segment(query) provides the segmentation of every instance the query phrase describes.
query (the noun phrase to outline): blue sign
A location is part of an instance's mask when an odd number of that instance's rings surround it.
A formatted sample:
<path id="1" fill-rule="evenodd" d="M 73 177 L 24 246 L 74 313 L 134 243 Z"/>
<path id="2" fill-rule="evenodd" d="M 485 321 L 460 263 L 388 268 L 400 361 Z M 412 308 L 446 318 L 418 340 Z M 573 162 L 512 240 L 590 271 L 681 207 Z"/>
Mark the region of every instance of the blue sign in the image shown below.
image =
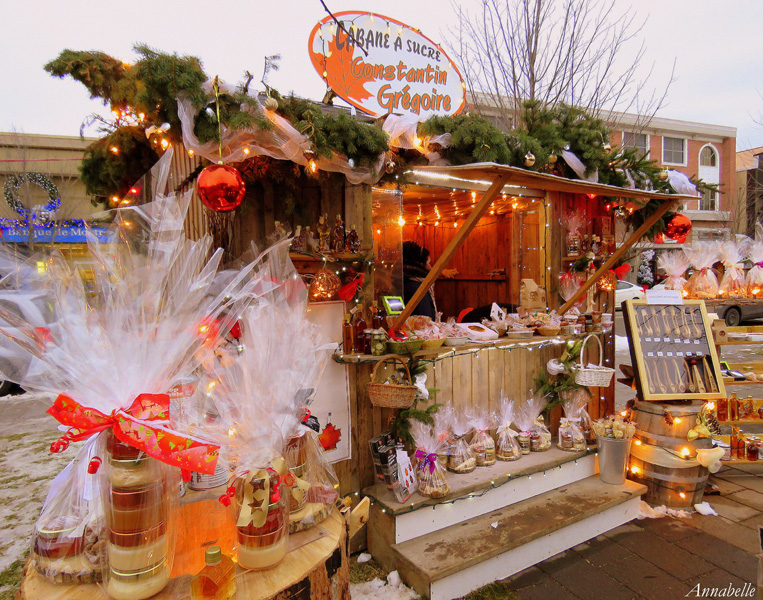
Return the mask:
<path id="1" fill-rule="evenodd" d="M 99 242 L 109 243 L 114 233 L 103 227 L 67 226 L 54 227 L 38 226 L 33 226 L 33 243 L 86 243 L 86 233 L 88 229 L 95 234 Z M 29 230 L 24 227 L 12 227 L 2 226 L 2 241 L 12 243 L 25 243 L 29 241 Z"/>

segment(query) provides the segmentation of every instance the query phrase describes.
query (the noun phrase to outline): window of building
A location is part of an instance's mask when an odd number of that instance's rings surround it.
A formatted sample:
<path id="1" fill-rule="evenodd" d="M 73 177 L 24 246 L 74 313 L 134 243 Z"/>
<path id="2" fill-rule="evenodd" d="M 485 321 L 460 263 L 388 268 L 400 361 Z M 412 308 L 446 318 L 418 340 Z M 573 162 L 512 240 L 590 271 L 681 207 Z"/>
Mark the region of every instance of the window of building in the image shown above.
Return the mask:
<path id="1" fill-rule="evenodd" d="M 700 166 L 709 167 L 717 167 L 717 154 L 713 147 L 709 146 L 704 146 L 700 152 Z"/>
<path id="2" fill-rule="evenodd" d="M 706 210 L 713 211 L 718 210 L 717 205 L 717 192 L 710 190 L 704 190 L 700 199 L 700 210 Z"/>
<path id="3" fill-rule="evenodd" d="M 649 138 L 648 134 L 628 132 L 623 132 L 623 148 L 636 150 L 639 156 L 647 155 L 649 151 Z"/>
<path id="4" fill-rule="evenodd" d="M 663 137 L 663 163 L 682 165 L 686 165 L 685 139 L 677 138 Z"/>

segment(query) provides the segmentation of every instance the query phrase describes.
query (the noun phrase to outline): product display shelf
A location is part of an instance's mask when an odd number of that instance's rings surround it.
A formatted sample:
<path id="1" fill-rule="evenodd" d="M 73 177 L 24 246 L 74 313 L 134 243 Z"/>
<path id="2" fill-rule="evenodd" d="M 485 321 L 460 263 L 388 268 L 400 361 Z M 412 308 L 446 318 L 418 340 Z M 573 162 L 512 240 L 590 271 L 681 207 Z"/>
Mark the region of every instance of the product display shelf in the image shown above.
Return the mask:
<path id="1" fill-rule="evenodd" d="M 506 577 L 635 518 L 639 510 L 640 497 L 647 487 L 628 481 L 622 486 L 604 485 L 598 478 L 597 450 L 593 448 L 573 453 L 558 449 L 555 443 L 549 451 L 526 454 L 516 461 L 501 462 L 489 467 L 480 467 L 468 474 L 447 473 L 450 494 L 440 500 L 415 494 L 404 503 L 399 503 L 382 483 L 367 488 L 362 492 L 372 500 L 368 528 L 369 551 L 386 569 L 399 571 L 404 581 L 420 594 L 433 600 L 448 600 L 460 597 L 490 582 Z"/>
<path id="2" fill-rule="evenodd" d="M 724 458 L 721 462 L 725 465 L 731 467 L 738 465 L 759 464 L 763 465 L 763 458 L 756 460 L 749 460 L 746 458 L 734 458 L 728 459 Z M 723 435 L 713 438 L 721 442 L 724 446 L 728 447 L 730 444 L 730 435 Z"/>
<path id="3" fill-rule="evenodd" d="M 336 511 L 320 524 L 308 530 L 289 535 L 289 552 L 282 562 L 267 571 L 248 571 L 237 567 L 235 579 L 237 588 L 232 600 L 283 600 L 306 597 L 315 600 L 334 600 L 333 589 L 347 590 L 349 581 L 349 565 L 347 551 L 348 515 Z M 104 591 L 97 584 L 77 585 L 56 585 L 39 575 L 28 561 L 18 594 L 19 600 L 109 600 Z M 171 579 L 163 591 L 151 598 L 157 600 L 186 599 L 190 597 L 189 586 L 191 575 L 182 575 Z M 181 529 L 177 535 L 184 535 Z"/>
<path id="4" fill-rule="evenodd" d="M 763 349 L 763 326 L 745 326 L 729 327 L 721 320 L 714 320 L 712 327 L 712 332 L 719 359 L 723 360 L 721 353 L 723 346 L 742 345 L 760 345 Z M 741 363 L 729 363 L 729 369 L 738 370 L 742 372 L 751 371 L 758 375 L 763 373 L 763 361 Z M 724 376 L 723 381 L 725 385 L 737 386 L 742 385 L 763 385 L 763 380 L 752 381 L 748 380 L 737 380 Z M 737 339 L 740 335 L 749 339 Z M 753 302 L 760 302 L 759 299 Z"/>

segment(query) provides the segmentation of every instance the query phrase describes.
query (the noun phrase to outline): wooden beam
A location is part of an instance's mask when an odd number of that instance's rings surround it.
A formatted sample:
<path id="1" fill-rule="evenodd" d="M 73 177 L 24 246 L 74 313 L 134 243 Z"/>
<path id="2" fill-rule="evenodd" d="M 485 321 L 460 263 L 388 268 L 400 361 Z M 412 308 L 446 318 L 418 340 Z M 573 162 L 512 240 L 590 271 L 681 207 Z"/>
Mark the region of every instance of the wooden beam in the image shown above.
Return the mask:
<path id="1" fill-rule="evenodd" d="M 436 280 L 493 202 L 510 178 L 510 174 L 502 173 L 497 175 L 493 182 L 481 198 L 449 244 L 445 249 L 418 288 L 395 323 L 395 328 L 400 328 Z"/>
<path id="2" fill-rule="evenodd" d="M 665 201 L 660 208 L 647 219 L 613 254 L 581 287 L 562 307 L 559 312 L 561 316 L 572 307 L 577 300 L 583 296 L 593 284 L 617 262 L 627 250 L 640 240 L 647 231 L 667 212 L 680 200 L 678 199 Z"/>

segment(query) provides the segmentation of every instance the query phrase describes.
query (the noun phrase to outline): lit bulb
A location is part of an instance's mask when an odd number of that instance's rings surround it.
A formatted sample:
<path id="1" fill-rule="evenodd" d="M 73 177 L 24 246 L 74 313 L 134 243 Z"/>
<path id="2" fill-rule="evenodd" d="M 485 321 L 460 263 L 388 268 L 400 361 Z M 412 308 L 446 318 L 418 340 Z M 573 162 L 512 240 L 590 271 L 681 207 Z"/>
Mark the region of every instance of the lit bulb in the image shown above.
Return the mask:
<path id="1" fill-rule="evenodd" d="M 309 167 L 312 173 L 318 172 L 317 171 L 317 163 L 313 160 L 312 159 L 309 163 Z"/>
<path id="2" fill-rule="evenodd" d="M 686 494 L 683 492 L 679 492 L 679 497 L 683 499 L 687 498 L 686 497 Z"/>
<path id="3" fill-rule="evenodd" d="M 161 144 L 161 145 L 163 149 L 167 149 L 169 145 L 169 143 L 166 139 L 162 139 Z"/>
<path id="4" fill-rule="evenodd" d="M 682 419 L 679 417 L 675 417 L 674 419 L 674 423 L 677 424 L 678 424 L 682 423 Z"/>
<path id="5" fill-rule="evenodd" d="M 235 435 L 236 431 L 236 429 L 232 426 L 231 426 L 228 431 L 228 435 L 229 437 L 233 437 Z"/>
<path id="6" fill-rule="evenodd" d="M 642 445 L 642 441 L 640 440 L 635 440 L 634 443 L 637 447 L 638 446 Z"/>
<path id="7" fill-rule="evenodd" d="M 638 474 L 640 471 L 640 469 L 636 466 L 632 466 L 631 468 L 631 472 L 634 474 Z"/>
<path id="8" fill-rule="evenodd" d="M 218 383 L 214 380 L 211 380 L 207 386 L 207 391 L 208 393 L 212 391 L 217 384 Z"/>
<path id="9" fill-rule="evenodd" d="M 188 152 L 189 157 L 193 157 L 195 153 L 196 152 L 192 149 L 189 149 Z"/>
<path id="10" fill-rule="evenodd" d="M 119 152 L 119 148 L 115 146 L 112 146 L 110 149 L 110 151 L 114 154 L 118 154 Z"/>
<path id="11" fill-rule="evenodd" d="M 111 198 L 111 202 L 114 204 L 118 204 L 120 202 L 120 198 L 116 196 L 114 196 Z"/>
<path id="12" fill-rule="evenodd" d="M 453 226 L 455 227 L 453 228 L 457 228 L 458 224 L 457 222 L 454 222 Z"/>
<path id="13" fill-rule="evenodd" d="M 620 413 L 621 416 L 626 417 L 627 415 L 627 410 L 622 410 Z"/>
<path id="14" fill-rule="evenodd" d="M 690 452 L 689 448 L 685 447 L 681 449 L 681 454 L 683 457 L 687 457 L 689 456 L 691 452 Z"/>
<path id="15" fill-rule="evenodd" d="M 245 155 L 249 155 L 250 154 L 250 150 L 247 146 L 243 151 Z"/>
<path id="16" fill-rule="evenodd" d="M 402 226 L 405 225 L 405 220 L 401 214 L 398 219 L 398 225 Z"/>
<path id="17" fill-rule="evenodd" d="M 706 406 L 708 410 L 713 410 L 715 409 L 715 405 L 714 402 L 708 402 Z"/>
<path id="18" fill-rule="evenodd" d="M 413 142 L 415 146 L 419 146 L 421 143 L 421 139 L 417 136 L 415 136 L 413 140 Z"/>
<path id="19" fill-rule="evenodd" d="M 376 232 L 377 234 L 381 234 L 381 230 L 379 229 L 377 229 Z"/>
<path id="20" fill-rule="evenodd" d="M 436 221 L 435 224 L 435 226 L 438 226 L 439 225 L 439 221 Z"/>
<path id="21" fill-rule="evenodd" d="M 689 294 L 688 293 L 686 290 L 683 290 L 681 294 L 684 298 L 688 297 Z"/>
<path id="22" fill-rule="evenodd" d="M 130 191 L 131 194 L 138 194 L 139 192 L 137 188 L 131 188 Z"/>
<path id="23" fill-rule="evenodd" d="M 203 325 L 199 327 L 199 332 L 201 333 L 205 333 L 208 331 L 209 327 L 208 325 Z"/>

